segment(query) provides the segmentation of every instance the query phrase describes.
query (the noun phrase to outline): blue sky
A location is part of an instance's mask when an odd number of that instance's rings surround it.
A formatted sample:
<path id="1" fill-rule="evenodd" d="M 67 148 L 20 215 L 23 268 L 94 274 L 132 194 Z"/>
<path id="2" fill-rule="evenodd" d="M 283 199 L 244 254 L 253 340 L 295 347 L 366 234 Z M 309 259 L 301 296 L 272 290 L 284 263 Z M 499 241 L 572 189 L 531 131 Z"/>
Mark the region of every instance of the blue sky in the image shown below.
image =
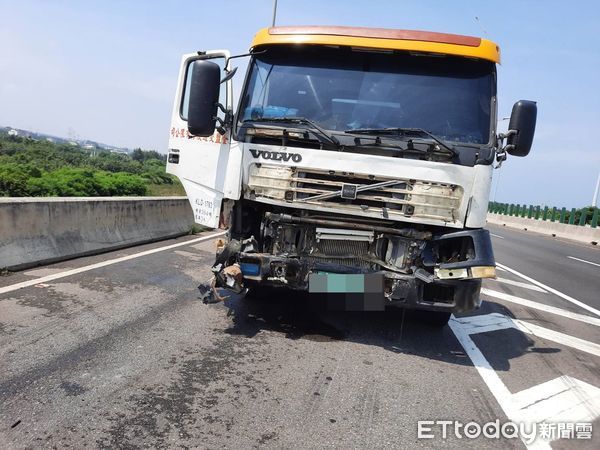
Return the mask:
<path id="1" fill-rule="evenodd" d="M 246 52 L 254 33 L 271 22 L 272 0 L 172 1 L 27 1 L 0 0 L 0 124 L 65 136 L 73 135 L 116 145 L 166 151 L 171 107 L 181 53 L 202 49 L 228 48 L 234 53 Z M 507 117 L 514 102 L 520 98 L 538 100 L 538 125 L 533 150 L 527 158 L 510 158 L 496 174 L 491 197 L 499 201 L 556 205 L 569 207 L 590 204 L 600 164 L 600 145 L 596 137 L 600 123 L 600 32 L 600 3 L 592 1 L 417 1 L 279 0 L 278 25 L 328 24 L 428 30 L 486 37 L 500 44 L 502 51 L 502 64 L 499 68 L 499 117 Z M 235 80 L 238 89 L 244 77 L 239 74 Z"/>

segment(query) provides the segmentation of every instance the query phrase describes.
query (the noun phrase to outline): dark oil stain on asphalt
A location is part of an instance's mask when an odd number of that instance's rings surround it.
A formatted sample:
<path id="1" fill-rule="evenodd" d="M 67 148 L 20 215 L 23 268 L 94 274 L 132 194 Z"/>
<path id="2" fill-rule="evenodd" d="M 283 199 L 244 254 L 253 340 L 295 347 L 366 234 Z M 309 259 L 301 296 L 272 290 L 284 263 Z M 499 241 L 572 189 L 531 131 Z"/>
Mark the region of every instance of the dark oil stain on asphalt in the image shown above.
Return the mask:
<path id="1" fill-rule="evenodd" d="M 286 338 L 293 340 L 303 339 L 318 342 L 326 342 L 343 340 L 346 336 L 346 332 L 342 331 L 327 323 L 319 321 L 317 317 L 308 314 L 304 315 L 288 315 L 284 316 L 276 314 L 263 314 L 259 316 L 251 314 L 249 314 L 244 317 L 234 319 L 233 326 L 226 330 L 226 333 L 234 335 L 243 335 L 250 338 L 255 336 L 261 331 L 271 331 L 283 333 Z"/>
<path id="2" fill-rule="evenodd" d="M 232 326 L 224 331 L 231 335 L 240 335 L 250 338 L 255 336 L 262 331 L 270 331 L 283 333 L 287 339 L 295 340 L 302 339 L 317 342 L 327 342 L 344 340 L 348 333 L 322 320 L 318 313 L 307 308 L 300 294 L 291 293 L 285 301 L 275 301 L 271 298 L 263 299 L 243 298 L 237 297 L 225 302 L 225 306 L 229 309 L 229 314 L 232 318 Z"/>
<path id="3" fill-rule="evenodd" d="M 270 441 L 276 438 L 277 436 L 278 435 L 274 432 L 271 432 L 267 433 L 263 433 L 259 439 L 258 442 L 258 444 L 263 445 L 265 445 Z"/>
<path id="4" fill-rule="evenodd" d="M 41 309 L 47 311 L 41 315 L 51 317 L 55 315 L 68 315 L 73 305 L 80 305 L 84 303 L 74 295 L 60 293 L 56 292 L 52 286 L 40 285 L 37 289 L 43 290 L 43 293 L 37 292 L 30 294 L 26 294 L 17 301 L 17 304 L 21 306 L 30 307 Z"/>
<path id="5" fill-rule="evenodd" d="M 202 441 L 210 438 L 223 442 L 230 436 L 223 436 L 233 428 L 233 418 L 220 415 L 214 410 L 222 403 L 232 403 L 242 395 L 258 398 L 258 390 L 267 388 L 249 372 L 243 372 L 245 358 L 253 362 L 261 361 L 263 347 L 261 343 L 227 335 L 214 340 L 209 348 L 189 348 L 184 352 L 185 356 L 175 367 L 171 366 L 164 370 L 175 369 L 170 382 L 158 385 L 148 385 L 141 388 L 139 392 L 128 398 L 128 411 L 106 416 L 111 424 L 105 436 L 96 442 L 100 448 L 133 448 L 152 441 L 152 446 L 162 448 L 174 445 L 171 439 L 174 434 L 181 442 Z M 226 392 L 219 383 L 227 379 L 230 388 Z M 255 370 L 251 364 L 246 366 L 251 370 Z"/>
<path id="6" fill-rule="evenodd" d="M 64 381 L 60 384 L 60 388 L 64 390 L 66 395 L 69 396 L 77 396 L 82 394 L 86 392 L 87 390 L 86 388 L 75 382 Z"/>
<path id="7" fill-rule="evenodd" d="M 231 295 L 224 303 L 233 324 L 223 332 L 233 335 L 240 335 L 251 339 L 264 331 L 277 332 L 292 340 L 307 340 L 317 342 L 345 341 L 377 346 L 394 353 L 415 354 L 428 358 L 443 360 L 453 364 L 466 365 L 471 363 L 468 359 L 458 359 L 449 352 L 462 348 L 448 327 L 438 328 L 425 324 L 411 310 L 405 311 L 399 308 L 382 311 L 367 312 L 355 311 L 325 311 L 313 308 L 302 293 L 291 292 L 284 295 L 274 295 L 264 298 L 251 298 Z M 428 339 L 422 339 L 425 333 Z"/>

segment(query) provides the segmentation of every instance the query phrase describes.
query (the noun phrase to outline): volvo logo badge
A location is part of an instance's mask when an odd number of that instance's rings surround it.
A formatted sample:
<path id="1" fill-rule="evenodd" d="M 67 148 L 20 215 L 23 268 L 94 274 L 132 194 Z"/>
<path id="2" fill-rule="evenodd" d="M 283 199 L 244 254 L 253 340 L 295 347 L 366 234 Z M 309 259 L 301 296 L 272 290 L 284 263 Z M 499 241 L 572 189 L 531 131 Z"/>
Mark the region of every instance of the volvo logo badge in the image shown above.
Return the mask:
<path id="1" fill-rule="evenodd" d="M 302 156 L 297 153 L 292 153 L 271 151 L 252 149 L 249 150 L 254 158 L 261 158 L 266 160 L 281 161 L 292 161 L 298 163 L 302 161 Z"/>
<path id="2" fill-rule="evenodd" d="M 350 184 L 344 183 L 343 182 L 340 194 L 341 198 L 346 199 L 354 200 L 357 196 L 357 188 L 358 186 L 354 184 Z"/>

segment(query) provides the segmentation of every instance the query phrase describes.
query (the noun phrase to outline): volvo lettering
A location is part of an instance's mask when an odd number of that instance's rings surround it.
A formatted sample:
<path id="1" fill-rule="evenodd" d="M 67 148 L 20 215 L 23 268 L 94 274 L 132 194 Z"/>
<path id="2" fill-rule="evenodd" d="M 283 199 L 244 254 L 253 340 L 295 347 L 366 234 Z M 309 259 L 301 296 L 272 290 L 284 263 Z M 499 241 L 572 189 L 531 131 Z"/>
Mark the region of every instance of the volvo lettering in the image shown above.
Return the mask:
<path id="1" fill-rule="evenodd" d="M 302 158 L 301 154 L 293 153 L 280 152 L 250 149 L 250 152 L 254 158 L 261 158 L 267 160 L 280 161 L 284 161 L 286 162 L 291 160 L 294 162 L 301 162 Z"/>

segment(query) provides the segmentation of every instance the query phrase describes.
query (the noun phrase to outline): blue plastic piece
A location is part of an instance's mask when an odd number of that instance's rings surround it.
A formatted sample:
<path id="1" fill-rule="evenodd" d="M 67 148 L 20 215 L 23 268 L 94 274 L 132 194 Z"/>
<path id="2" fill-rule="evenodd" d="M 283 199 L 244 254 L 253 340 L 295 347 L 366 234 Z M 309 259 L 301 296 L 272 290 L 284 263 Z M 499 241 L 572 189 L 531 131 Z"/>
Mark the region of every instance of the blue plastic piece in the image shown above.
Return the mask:
<path id="1" fill-rule="evenodd" d="M 260 271 L 260 267 L 259 264 L 258 264 L 243 262 L 239 264 L 243 275 L 251 276 L 255 276 L 259 275 Z"/>

